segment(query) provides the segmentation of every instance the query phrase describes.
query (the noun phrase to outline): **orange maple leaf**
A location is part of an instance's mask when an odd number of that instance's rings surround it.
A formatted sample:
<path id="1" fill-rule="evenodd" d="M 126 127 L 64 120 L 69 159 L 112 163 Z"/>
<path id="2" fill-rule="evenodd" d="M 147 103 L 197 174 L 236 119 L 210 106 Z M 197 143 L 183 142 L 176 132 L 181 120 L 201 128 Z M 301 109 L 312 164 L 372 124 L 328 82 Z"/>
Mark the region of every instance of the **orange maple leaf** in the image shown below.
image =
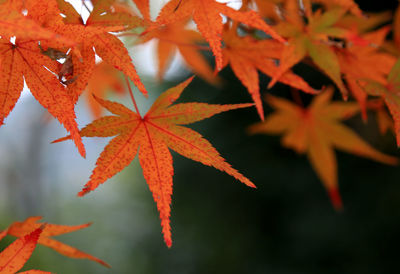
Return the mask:
<path id="1" fill-rule="evenodd" d="M 171 0 L 163 7 L 158 16 L 156 21 L 160 26 L 185 19 L 192 16 L 200 32 L 209 44 L 216 59 L 216 67 L 219 71 L 222 67 L 221 37 L 223 29 L 223 21 L 221 15 L 222 13 L 233 20 L 240 22 L 254 28 L 259 29 L 270 35 L 273 38 L 281 42 L 286 41 L 279 35 L 268 25 L 264 21 L 258 13 L 252 10 L 243 12 L 242 11 L 238 11 L 214 0 L 188 0 L 184 1 L 180 0 Z"/>
<path id="2" fill-rule="evenodd" d="M 78 149 L 81 155 L 85 157 L 85 150 L 78 132 L 77 124 L 75 120 L 74 105 L 65 88 L 51 72 L 56 70 L 55 63 L 49 58 L 41 53 L 39 48 L 37 42 L 29 40 L 18 40 L 14 43 L 1 38 L 0 41 L 0 76 L 0 115 L 0 127 L 3 123 L 5 117 L 6 118 L 14 107 L 21 94 L 24 84 L 24 79 L 31 92 L 41 105 L 48 110 L 51 115 L 58 119 L 71 134 Z"/>
<path id="3" fill-rule="evenodd" d="M 258 74 L 257 70 L 261 71 L 268 76 L 272 77 L 279 68 L 276 64 L 276 60 L 280 57 L 284 48 L 283 44 L 271 39 L 263 40 L 257 40 L 249 36 L 242 37 L 238 37 L 236 28 L 233 27 L 223 33 L 223 39 L 225 46 L 222 51 L 224 59 L 223 68 L 229 63 L 233 71 L 238 78 L 248 90 L 256 106 L 259 116 L 263 121 L 264 117 L 263 107 L 260 96 L 260 91 Z M 279 78 L 279 81 L 308 93 L 316 94 L 318 91 L 309 86 L 303 79 L 290 71 L 286 71 L 283 76 Z"/>
<path id="4" fill-rule="evenodd" d="M 49 247 L 61 254 L 72 258 L 83 259 L 88 259 L 99 263 L 107 267 L 111 267 L 107 263 L 91 255 L 81 251 L 75 248 L 53 239 L 51 237 L 60 235 L 76 231 L 87 227 L 91 225 L 90 223 L 81 225 L 74 226 L 70 226 L 53 224 L 48 224 L 46 223 L 43 229 L 43 231 L 38 238 L 37 242 L 42 245 Z M 36 230 L 45 224 L 37 222 L 43 217 L 38 216 L 36 217 L 28 217 L 25 221 L 21 222 L 15 222 L 8 227 L 7 234 L 12 236 L 19 237 Z"/>
<path id="5" fill-rule="evenodd" d="M 184 88 L 191 82 L 192 77 L 177 86 L 166 91 L 156 100 L 151 108 L 143 118 L 136 109 L 136 113 L 121 104 L 96 98 L 99 103 L 109 111 L 118 116 L 107 116 L 96 120 L 82 129 L 79 134 L 84 137 L 109 137 L 117 135 L 105 148 L 98 159 L 89 181 L 78 195 L 82 196 L 93 190 L 129 165 L 139 151 L 139 160 L 143 170 L 143 174 L 148 184 L 159 211 L 164 239 L 169 248 L 172 244 L 169 218 L 172 190 L 173 163 L 169 148 L 186 157 L 225 172 L 251 187 L 255 187 L 253 183 L 228 164 L 219 154 L 213 146 L 198 133 L 181 125 L 189 124 L 212 116 L 225 111 L 252 106 L 253 104 L 219 105 L 211 105 L 203 103 L 183 103 L 170 106 L 173 102 L 179 98 Z M 59 142 L 71 138 L 68 136 L 55 141 Z"/>
<path id="6" fill-rule="evenodd" d="M 127 50 L 121 41 L 115 36 L 106 32 L 100 34 L 91 36 L 91 40 L 88 42 L 90 46 L 95 48 L 96 54 L 102 58 L 106 62 L 118 69 L 122 71 L 125 75 L 129 77 L 143 94 L 147 97 L 147 92 L 138 75 Z M 126 18 L 127 13 L 116 13 L 112 12 L 114 6 L 113 5 L 115 1 L 97 1 L 84 27 L 97 26 L 106 26 L 122 24 L 127 24 L 126 20 L 133 18 L 129 26 L 140 26 L 141 22 L 140 20 L 136 21 L 136 17 L 130 17 Z"/>
<path id="7" fill-rule="evenodd" d="M 268 95 L 266 99 L 269 104 L 274 107 L 277 111 L 269 116 L 263 123 L 259 123 L 254 125 L 249 128 L 249 133 L 283 134 L 282 145 L 292 149 L 299 153 L 306 153 L 314 169 L 320 178 L 330 196 L 333 206 L 337 209 L 341 208 L 342 204 L 338 189 L 337 174 L 337 166 L 336 159 L 333 148 L 335 148 L 360 156 L 369 158 L 373 160 L 392 165 L 397 164 L 398 160 L 394 157 L 386 155 L 376 150 L 364 141 L 350 129 L 340 123 L 341 120 L 351 117 L 359 111 L 359 107 L 356 103 L 330 102 L 333 92 L 332 90 L 328 90 L 315 97 L 311 104 L 308 108 L 303 108 L 289 101 Z"/>
<path id="8" fill-rule="evenodd" d="M 22 268 L 26 262 L 30 257 L 36 246 L 39 238 L 43 230 L 43 226 L 40 227 L 22 236 L 11 244 L 4 250 L 0 254 L 0 273 L 5 274 L 14 274 Z M 19 274 L 32 274 L 36 273 L 41 274 L 51 274 L 48 272 L 37 270 L 28 270 Z M 5 236 L 3 231 L 0 236 Z"/>
<path id="9" fill-rule="evenodd" d="M 135 27 L 141 26 L 143 22 L 140 18 L 130 13 L 112 0 L 102 1 L 96 1 L 88 19 L 84 25 L 81 17 L 71 5 L 63 0 L 57 0 L 59 6 L 66 16 L 62 21 L 66 24 L 61 24 L 55 29 L 59 32 L 65 32 L 68 37 L 73 37 L 80 43 L 78 47 L 81 56 L 72 51 L 70 55 L 72 59 L 73 69 L 72 74 L 67 77 L 73 81 L 67 86 L 75 103 L 78 97 L 85 88 L 92 74 L 95 67 L 95 53 L 104 61 L 113 66 L 121 71 L 131 79 L 142 93 L 147 97 L 147 92 L 138 75 L 127 50 L 122 42 L 114 35 L 109 33 L 111 31 L 120 31 Z M 78 39 L 76 34 L 81 34 Z"/>

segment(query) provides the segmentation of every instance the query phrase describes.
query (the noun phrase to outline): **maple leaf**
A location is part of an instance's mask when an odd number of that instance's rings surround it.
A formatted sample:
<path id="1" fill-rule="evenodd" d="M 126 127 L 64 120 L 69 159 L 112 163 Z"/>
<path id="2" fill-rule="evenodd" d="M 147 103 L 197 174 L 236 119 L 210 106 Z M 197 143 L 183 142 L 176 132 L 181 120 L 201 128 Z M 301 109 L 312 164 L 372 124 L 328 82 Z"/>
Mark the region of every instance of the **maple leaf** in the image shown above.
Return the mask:
<path id="1" fill-rule="evenodd" d="M 22 236 L 11 244 L 4 250 L 0 254 L 0 273 L 5 274 L 13 274 L 22 268 L 28 259 L 29 259 L 37 244 L 37 242 L 43 230 L 43 226 L 39 227 L 28 234 Z M 26 274 L 32 273 L 31 274 L 37 273 L 46 274 L 46 273 L 50 274 L 50 272 L 41 271 L 37 270 L 28 270 L 30 271 L 20 272 Z M 3 231 L 0 235 L 5 236 Z"/>
<path id="2" fill-rule="evenodd" d="M 395 133 L 397 142 L 397 146 L 400 147 L 400 58 L 394 65 L 391 70 L 387 78 L 387 83 L 385 84 L 369 79 L 363 79 L 359 81 L 364 88 L 364 89 L 369 95 L 381 97 L 384 101 L 389 110 L 394 122 Z"/>
<path id="3" fill-rule="evenodd" d="M 223 39 L 225 46 L 222 52 L 224 59 L 223 68 L 229 63 L 233 71 L 238 78 L 248 90 L 256 106 L 259 115 L 262 120 L 264 119 L 264 115 L 262 103 L 260 97 L 259 80 L 257 70 L 261 71 L 268 76 L 272 77 L 279 68 L 275 64 L 277 59 L 281 56 L 284 47 L 283 44 L 271 39 L 263 40 L 257 40 L 249 36 L 239 37 L 235 27 L 233 27 L 224 32 Z M 310 86 L 300 77 L 290 71 L 286 71 L 279 81 L 308 93 L 314 94 L 318 92 Z"/>
<path id="4" fill-rule="evenodd" d="M 286 71 L 301 61 L 308 55 L 318 68 L 322 70 L 337 86 L 346 100 L 348 92 L 341 78 L 341 73 L 338 59 L 334 51 L 331 47 L 329 37 L 338 38 L 345 38 L 348 34 L 348 30 L 333 26 L 342 16 L 346 10 L 338 8 L 326 11 L 325 13 L 307 13 L 307 17 L 309 24 L 305 24 L 303 19 L 300 15 L 300 9 L 297 1 L 289 0 L 286 8 L 287 12 L 286 21 L 280 22 L 276 29 L 282 36 L 288 38 L 288 44 L 283 51 L 281 56 L 279 69 L 274 76 L 268 87 L 271 88 L 282 75 Z"/>
<path id="5" fill-rule="evenodd" d="M 49 112 L 53 116 L 58 119 L 71 134 L 78 149 L 81 155 L 85 157 L 85 150 L 78 132 L 77 124 L 75 120 L 74 105 L 65 89 L 51 71 L 55 69 L 55 63 L 49 58 L 41 54 L 37 42 L 28 40 L 16 41 L 15 44 L 7 40 L 0 38 L 0 60 L 1 64 L 0 69 L 0 106 L 0 127 L 3 123 L 5 117 L 6 118 L 14 107 L 22 91 L 24 84 L 24 80 L 33 95 Z"/>
<path id="6" fill-rule="evenodd" d="M 337 209 L 341 208 L 342 204 L 338 189 L 337 174 L 337 163 L 333 148 L 339 149 L 343 151 L 384 163 L 394 165 L 399 161 L 394 157 L 386 155 L 376 150 L 364 141 L 350 129 L 340 123 L 341 120 L 351 117 L 359 111 L 358 105 L 354 103 L 336 102 L 330 102 L 333 93 L 332 88 L 315 97 L 311 104 L 308 108 L 303 108 L 287 100 L 269 95 L 266 98 L 267 102 L 277 110 L 272 114 L 262 123 L 255 124 L 249 128 L 249 133 L 283 134 L 282 145 L 292 149 L 299 153 L 306 153 L 314 169 L 328 192 L 333 205 Z"/>
<path id="7" fill-rule="evenodd" d="M 127 50 L 122 42 L 114 35 L 109 33 L 111 31 L 120 31 L 140 26 L 144 23 L 140 18 L 130 13 L 112 0 L 100 1 L 96 1 L 92 10 L 85 24 L 73 7 L 68 3 L 63 0 L 57 0 L 58 5 L 65 14 L 64 23 L 67 25 L 61 24 L 57 26 L 56 31 L 66 33 L 66 35 L 74 37 L 80 43 L 78 48 L 81 55 L 78 55 L 74 52 L 70 52 L 73 68 L 72 74 L 67 78 L 74 81 L 67 86 L 74 102 L 76 102 L 79 96 L 85 88 L 92 74 L 95 67 L 95 53 L 105 62 L 113 66 L 121 71 L 131 79 L 142 93 L 147 97 L 147 92 L 138 75 Z M 81 34 L 78 39 L 76 34 Z"/>
<path id="8" fill-rule="evenodd" d="M 46 223 L 41 234 L 37 241 L 40 244 L 51 248 L 61 254 L 72 258 L 83 259 L 88 259 L 99 263 L 106 267 L 110 267 L 107 263 L 89 254 L 83 252 L 75 248 L 53 239 L 51 237 L 60 235 L 76 231 L 87 227 L 91 225 L 90 223 L 76 226 L 71 226 L 51 224 Z M 45 224 L 37 222 L 43 217 L 37 216 L 35 217 L 28 217 L 25 221 L 21 222 L 15 222 L 8 227 L 7 234 L 17 237 L 20 237 L 26 234 L 36 230 Z"/>
<path id="9" fill-rule="evenodd" d="M 184 1 L 180 0 L 171 0 L 161 10 L 156 20 L 160 26 L 185 19 L 192 16 L 200 32 L 209 44 L 216 59 L 216 66 L 217 70 L 221 70 L 222 66 L 221 37 L 223 29 L 223 21 L 221 15 L 222 14 L 234 20 L 263 31 L 268 34 L 273 38 L 281 42 L 285 41 L 282 37 L 277 34 L 270 26 L 266 24 L 257 12 L 251 10 L 246 12 L 238 11 L 214 0 L 188 0 Z"/>
<path id="10" fill-rule="evenodd" d="M 138 108 L 136 113 L 120 104 L 95 97 L 98 102 L 109 111 L 117 116 L 106 116 L 96 120 L 82 129 L 79 134 L 84 137 L 109 137 L 117 135 L 105 148 L 98 159 L 89 181 L 78 195 L 82 196 L 93 190 L 129 165 L 139 151 L 139 160 L 143 173 L 160 213 L 161 224 L 165 242 L 169 248 L 172 244 L 169 218 L 172 190 L 173 163 L 169 148 L 186 157 L 225 172 L 251 187 L 256 187 L 250 181 L 227 163 L 219 154 L 215 148 L 197 132 L 182 126 L 188 124 L 199 121 L 225 111 L 252 106 L 252 104 L 220 105 L 211 105 L 203 103 L 183 103 L 170 106 L 173 102 L 179 98 L 184 88 L 191 82 L 192 78 L 166 91 L 156 100 L 151 108 L 144 117 L 140 116 Z M 63 141 L 71 138 L 68 136 L 55 141 L 56 142 Z"/>

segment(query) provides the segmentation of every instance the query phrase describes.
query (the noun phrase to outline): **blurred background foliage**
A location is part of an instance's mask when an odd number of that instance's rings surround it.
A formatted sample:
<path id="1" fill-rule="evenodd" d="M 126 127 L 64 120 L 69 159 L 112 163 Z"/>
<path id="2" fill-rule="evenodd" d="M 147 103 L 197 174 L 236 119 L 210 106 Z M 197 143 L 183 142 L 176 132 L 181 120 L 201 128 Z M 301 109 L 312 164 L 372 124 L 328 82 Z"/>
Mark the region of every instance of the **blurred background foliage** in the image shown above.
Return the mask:
<path id="1" fill-rule="evenodd" d="M 281 147 L 279 137 L 262 135 L 248 136 L 245 128 L 259 120 L 255 109 L 244 109 L 228 112 L 191 126 L 209 140 L 227 161 L 253 181 L 259 188 L 250 189 L 225 174 L 182 157 L 173 152 L 175 174 L 172 210 L 173 247 L 169 249 L 163 243 L 157 210 L 143 176 L 137 159 L 126 169 L 88 196 L 79 199 L 76 194 L 87 180 L 97 157 L 109 139 L 85 138 L 88 154 L 87 160 L 80 158 L 70 142 L 48 145 L 52 140 L 66 134 L 57 122 L 49 121 L 42 107 L 30 95 L 23 97 L 0 131 L 0 229 L 15 221 L 37 215 L 44 216 L 45 222 L 71 225 L 93 222 L 92 227 L 57 238 L 67 243 L 96 256 L 113 265 L 110 270 L 90 261 L 82 261 L 66 258 L 45 247 L 39 245 L 24 269 L 38 269 L 59 273 L 240 273 L 298 274 L 303 273 L 395 273 L 398 265 L 400 218 L 400 167 L 391 167 L 343 153 L 337 152 L 340 189 L 345 207 L 342 213 L 334 211 L 322 186 L 312 169 L 306 157 Z M 225 81 L 221 87 L 213 87 L 198 78 L 187 88 L 180 100 L 223 104 L 249 102 L 248 93 L 228 68 L 220 74 Z M 380 151 L 399 156 L 393 135 L 380 136 L 373 115 L 365 125 L 358 116 L 347 122 L 364 138 Z M 145 82 L 153 97 L 147 100 L 137 96 L 141 110 L 145 110 L 161 92 L 188 77 L 188 71 L 178 78 L 160 84 L 149 78 Z M 358 1 L 364 11 L 394 10 L 398 1 Z M 295 68 L 313 81 L 314 87 L 327 83 L 327 79 L 310 71 L 308 67 L 300 65 Z M 80 126 L 86 125 L 92 118 L 81 101 L 77 108 Z M 270 93 L 290 99 L 290 90 L 279 83 Z M 131 102 L 127 96 L 112 98 L 131 107 Z M 0 245 L 1 250 L 14 239 L 7 237 Z M 261 75 L 261 86 L 265 89 L 269 79 Z M 311 98 L 301 95 L 305 103 Z M 265 105 L 267 115 L 272 110 Z"/>

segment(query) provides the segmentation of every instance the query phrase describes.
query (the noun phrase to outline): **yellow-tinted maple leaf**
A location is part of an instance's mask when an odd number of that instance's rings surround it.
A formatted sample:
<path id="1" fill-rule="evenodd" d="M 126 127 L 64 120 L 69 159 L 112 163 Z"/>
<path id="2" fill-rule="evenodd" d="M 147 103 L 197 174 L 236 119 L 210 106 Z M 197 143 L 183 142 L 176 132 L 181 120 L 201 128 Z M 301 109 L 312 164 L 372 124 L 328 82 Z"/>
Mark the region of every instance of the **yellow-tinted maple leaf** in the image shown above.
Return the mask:
<path id="1" fill-rule="evenodd" d="M 22 268 L 26 262 L 30 257 L 36 246 L 39 238 L 43 230 L 43 227 L 38 227 L 40 228 L 35 229 L 29 233 L 26 233 L 7 247 L 7 248 L 0 253 L 0 273 L 5 274 L 14 274 Z M 33 273 L 42 274 L 51 273 L 37 270 L 30 270 L 21 273 L 30 274 L 28 273 L 35 274 Z"/>
<path id="2" fill-rule="evenodd" d="M 301 15 L 299 4 L 297 0 L 288 0 L 286 3 L 286 13 L 285 21 L 280 22 L 276 28 L 282 36 L 288 38 L 288 44 L 283 51 L 280 60 L 280 66 L 272 81 L 270 82 L 269 87 L 272 87 L 277 80 L 282 76 L 282 74 L 308 56 L 312 59 L 313 63 L 335 83 L 340 90 L 344 98 L 347 98 L 348 92 L 342 80 L 340 68 L 338 59 L 334 51 L 331 47 L 329 37 L 340 38 L 345 38 L 348 34 L 348 30 L 333 26 L 342 16 L 346 10 L 339 8 L 332 9 L 325 12 L 307 13 L 308 24 L 304 24 L 304 19 Z"/>
<path id="3" fill-rule="evenodd" d="M 219 113 L 234 109 L 252 106 L 252 104 L 222 105 L 211 105 L 203 103 L 183 103 L 170 106 L 173 102 L 179 98 L 184 88 L 190 83 L 190 79 L 168 90 L 159 97 L 144 117 L 120 104 L 96 98 L 99 103 L 109 111 L 118 116 L 107 116 L 96 120 L 82 129 L 79 134 L 84 137 L 109 137 L 117 135 L 105 148 L 98 159 L 89 181 L 78 195 L 82 196 L 93 190 L 129 165 L 139 151 L 139 160 L 145 178 L 153 195 L 160 215 L 162 230 L 167 246 L 171 246 L 172 242 L 169 219 L 172 190 L 173 163 L 169 148 L 186 157 L 225 172 L 249 186 L 255 187 L 250 181 L 227 163 L 219 154 L 213 146 L 198 133 L 181 125 L 188 124 L 205 119 Z M 69 135 L 54 142 L 62 141 L 70 138 Z"/>
<path id="4" fill-rule="evenodd" d="M 78 132 L 77 124 L 75 120 L 74 105 L 70 97 L 65 89 L 51 71 L 55 71 L 55 63 L 49 58 L 41 53 L 39 48 L 37 42 L 18 40 L 14 44 L 7 40 L 0 39 L 0 104 L 0 125 L 2 125 L 4 120 L 9 114 L 14 107 L 22 91 L 24 84 L 24 80 L 33 95 L 49 112 L 53 116 L 58 119 L 71 134 L 78 149 L 81 155 L 85 157 L 85 150 Z"/>
<path id="5" fill-rule="evenodd" d="M 389 110 L 394 121 L 394 125 L 397 142 L 397 146 L 400 147 L 400 58 L 394 65 L 389 74 L 387 79 L 387 83 L 385 84 L 368 79 L 360 80 L 360 85 L 364 86 L 364 90 L 370 95 L 382 97 Z"/>
<path id="6" fill-rule="evenodd" d="M 350 117 L 359 111 L 358 105 L 354 103 L 334 102 L 330 102 L 333 92 L 330 90 L 322 93 L 316 97 L 308 108 L 303 108 L 289 101 L 268 95 L 267 102 L 277 110 L 272 114 L 262 123 L 255 124 L 249 128 L 249 133 L 283 134 L 282 141 L 282 145 L 292 149 L 299 153 L 306 153 L 312 165 L 328 192 L 334 207 L 340 209 L 342 205 L 338 189 L 337 174 L 337 165 L 334 148 L 340 149 L 340 150 L 387 164 L 397 164 L 398 160 L 394 157 L 388 156 L 376 150 L 364 141 L 350 129 L 340 123 L 340 121 Z"/>
<path id="7" fill-rule="evenodd" d="M 50 224 L 45 224 L 43 231 L 37 241 L 40 244 L 51 248 L 63 255 L 73 258 L 82 259 L 88 259 L 99 263 L 107 267 L 111 267 L 107 263 L 89 254 L 83 252 L 75 248 L 53 239 L 51 237 L 60 235 L 76 231 L 90 226 L 90 223 L 81 225 L 73 226 Z M 15 222 L 11 224 L 7 231 L 8 234 L 16 237 L 20 237 L 26 234 L 36 230 L 42 226 L 43 226 L 43 223 L 37 223 L 43 217 L 28 217 L 25 221 L 21 222 Z"/>
<path id="8" fill-rule="evenodd" d="M 97 97 L 104 98 L 106 94 L 107 90 L 111 90 L 117 93 L 122 94 L 124 93 L 124 88 L 122 84 L 120 75 L 117 70 L 113 67 L 104 62 L 99 62 L 96 66 L 90 79 L 87 86 L 88 92 L 86 98 L 90 109 L 92 113 L 95 118 L 99 118 L 102 113 L 102 109 L 92 95 L 94 95 Z"/>
<path id="9" fill-rule="evenodd" d="M 243 37 L 239 37 L 236 32 L 236 28 L 232 28 L 224 32 L 223 38 L 225 46 L 222 51 L 224 59 L 223 67 L 229 63 L 233 71 L 238 78 L 248 90 L 256 106 L 259 115 L 262 120 L 264 119 L 263 107 L 260 97 L 259 79 L 257 70 L 261 71 L 265 74 L 271 77 L 278 68 L 275 61 L 280 57 L 284 47 L 283 44 L 271 39 L 263 40 L 257 40 L 249 36 Z M 290 71 L 286 71 L 279 81 L 308 93 L 316 94 L 314 93 L 318 92 L 311 87 L 300 77 Z"/>
<path id="10" fill-rule="evenodd" d="M 216 67 L 219 71 L 222 67 L 221 37 L 223 29 L 223 23 L 221 15 L 222 14 L 234 20 L 263 31 L 279 41 L 283 42 L 285 40 L 280 36 L 268 25 L 264 21 L 257 12 L 251 10 L 246 12 L 238 11 L 214 0 L 171 0 L 163 7 L 157 18 L 157 24 L 162 25 L 181 20 L 192 16 L 200 32 L 209 44 L 216 59 Z"/>

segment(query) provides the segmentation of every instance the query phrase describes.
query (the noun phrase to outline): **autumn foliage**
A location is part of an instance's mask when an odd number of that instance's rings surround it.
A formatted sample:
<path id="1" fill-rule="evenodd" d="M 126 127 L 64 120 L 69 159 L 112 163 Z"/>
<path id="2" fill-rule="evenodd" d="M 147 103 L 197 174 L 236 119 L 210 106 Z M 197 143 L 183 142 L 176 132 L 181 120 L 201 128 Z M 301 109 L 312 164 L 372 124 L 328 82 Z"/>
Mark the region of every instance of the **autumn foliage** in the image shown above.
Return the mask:
<path id="1" fill-rule="evenodd" d="M 25 85 L 40 104 L 65 127 L 68 133 L 53 143 L 72 139 L 82 157 L 86 155 L 82 137 L 113 137 L 98 158 L 92 174 L 77 196 L 83 196 L 94 190 L 128 166 L 137 155 L 146 181 L 158 209 L 165 243 L 169 248 L 172 244 L 170 219 L 174 169 L 170 149 L 185 157 L 224 172 L 250 187 L 257 185 L 233 168 L 202 135 L 185 126 L 229 110 L 254 107 L 260 121 L 249 121 L 246 132 L 282 135 L 282 145 L 308 157 L 312 167 L 326 189 L 335 209 L 343 208 L 338 186 L 337 164 L 334 148 L 386 164 L 396 165 L 399 159 L 378 151 L 342 122 L 359 113 L 365 123 L 375 111 L 378 124 L 382 130 L 392 129 L 400 146 L 400 60 L 400 9 L 393 15 L 389 13 L 365 14 L 353 0 L 242 0 L 238 9 L 216 0 L 169 0 L 159 11 L 156 17 L 151 16 L 149 0 L 118 1 L 108 0 L 84 1 L 83 5 L 91 15 L 84 19 L 69 2 L 62 0 L 2 0 L 0 6 L 0 125 L 5 127 L 4 122 L 15 106 Z M 248 91 L 250 103 L 217 105 L 204 102 L 176 103 L 183 91 L 190 92 L 191 78 L 163 92 L 144 116 L 140 114 L 130 80 L 145 98 L 151 91 L 142 83 L 129 54 L 125 37 L 133 38 L 137 45 L 155 41 L 156 57 L 158 61 L 157 76 L 162 81 L 176 52 L 180 53 L 188 69 L 212 85 L 223 85 L 223 79 L 217 74 L 228 66 Z M 38 223 L 39 217 L 31 217 L 21 223 L 16 222 L 1 232 L 0 237 L 11 235 L 19 238 L 0 254 L 0 273 L 16 273 L 22 267 L 38 244 L 47 246 L 66 256 L 89 259 L 108 266 L 104 261 L 55 240 L 51 237 L 85 228 L 89 225 L 67 226 Z M 80 98 L 85 98 L 95 120 L 79 130 L 76 120 L 75 105 Z M 315 86 L 295 69 L 300 62 L 330 80 L 329 86 Z M 267 90 L 279 82 L 290 87 L 293 95 L 291 99 L 269 95 Z M 134 106 L 107 100 L 105 92 L 110 89 L 121 94 L 127 90 Z M 268 87 L 260 86 L 259 72 L 271 78 Z M 275 110 L 271 113 L 264 112 L 263 93 L 267 104 Z M 303 105 L 304 94 L 313 98 L 309 105 Z M 208 60 L 203 54 L 207 51 L 213 54 L 213 60 Z M 111 115 L 102 115 L 106 109 Z"/>
<path id="2" fill-rule="evenodd" d="M 30 257 L 37 244 L 40 244 L 51 248 L 63 255 L 73 258 L 86 259 L 95 261 L 107 267 L 111 267 L 107 263 L 91 255 L 51 238 L 51 237 L 76 231 L 87 227 L 91 224 L 86 224 L 74 226 L 59 225 L 43 223 L 38 223 L 36 222 L 42 218 L 40 217 L 29 217 L 23 222 L 16 222 L 10 225 L 10 226 L 0 233 L 0 240 L 9 235 L 19 238 L 5 249 L 5 250 L 0 253 L 0 273 L 15 273 L 21 269 Z M 37 270 L 30 270 L 22 273 L 51 273 Z"/>

